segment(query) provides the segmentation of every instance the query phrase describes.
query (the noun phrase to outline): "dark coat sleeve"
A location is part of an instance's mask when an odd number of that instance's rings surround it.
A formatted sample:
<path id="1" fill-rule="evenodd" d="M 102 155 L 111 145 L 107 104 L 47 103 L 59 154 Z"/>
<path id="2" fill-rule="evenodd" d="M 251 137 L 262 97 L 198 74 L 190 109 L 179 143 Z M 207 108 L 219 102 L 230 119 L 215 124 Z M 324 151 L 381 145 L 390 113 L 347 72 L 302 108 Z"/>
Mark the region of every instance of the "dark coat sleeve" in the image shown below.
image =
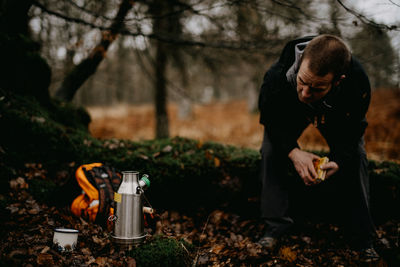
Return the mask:
<path id="1" fill-rule="evenodd" d="M 348 79 L 343 82 L 340 96 L 342 99 L 342 104 L 334 118 L 334 124 L 330 126 L 335 129 L 330 131 L 329 141 L 332 143 L 331 150 L 331 160 L 337 162 L 340 167 L 353 162 L 359 158 L 360 149 L 359 144 L 367 126 L 366 114 L 371 100 L 371 90 L 369 80 L 367 75 L 359 62 L 354 59 L 352 71 L 348 75 Z"/>
<path id="2" fill-rule="evenodd" d="M 265 74 L 263 83 L 261 87 L 259 101 L 260 119 L 260 123 L 264 125 L 265 129 L 274 149 L 278 152 L 286 156 L 288 155 L 290 151 L 298 146 L 297 140 L 303 130 L 308 125 L 304 116 L 299 116 L 302 112 L 296 112 L 297 102 L 296 104 L 297 95 L 296 90 L 292 88 L 289 88 L 289 84 L 286 82 L 286 78 L 282 73 L 282 66 L 280 63 L 276 63 Z"/>

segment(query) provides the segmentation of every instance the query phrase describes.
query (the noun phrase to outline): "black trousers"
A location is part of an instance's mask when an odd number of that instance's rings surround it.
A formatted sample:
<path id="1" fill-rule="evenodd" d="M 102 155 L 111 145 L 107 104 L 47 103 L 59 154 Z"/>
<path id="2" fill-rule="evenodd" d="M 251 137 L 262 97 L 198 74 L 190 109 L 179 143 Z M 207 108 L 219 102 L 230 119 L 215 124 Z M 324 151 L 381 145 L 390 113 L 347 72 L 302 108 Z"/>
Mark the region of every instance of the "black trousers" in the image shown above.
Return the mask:
<path id="1" fill-rule="evenodd" d="M 366 246 L 371 244 L 376 232 L 369 208 L 369 188 L 368 163 L 364 146 L 364 139 L 360 138 L 357 143 L 351 146 L 336 145 L 334 139 L 330 138 L 325 132 L 320 130 L 320 131 L 327 141 L 331 152 L 338 154 L 345 154 L 352 160 L 339 166 L 339 171 L 334 175 L 322 183 L 325 186 L 331 186 L 335 196 L 339 199 L 338 203 L 342 203 L 339 216 L 345 216 L 345 220 L 350 231 L 361 246 Z M 297 186 L 305 186 L 301 181 L 300 177 L 287 178 L 288 166 L 292 164 L 288 156 L 276 151 L 265 130 L 261 151 L 262 155 L 261 178 L 262 183 L 261 202 L 261 215 L 267 225 L 267 235 L 277 237 L 283 234 L 288 227 L 293 223 L 289 213 L 289 202 L 292 185 L 297 183 Z M 307 190 L 313 190 L 313 187 L 307 187 Z M 297 178 L 297 182 L 292 180 Z"/>

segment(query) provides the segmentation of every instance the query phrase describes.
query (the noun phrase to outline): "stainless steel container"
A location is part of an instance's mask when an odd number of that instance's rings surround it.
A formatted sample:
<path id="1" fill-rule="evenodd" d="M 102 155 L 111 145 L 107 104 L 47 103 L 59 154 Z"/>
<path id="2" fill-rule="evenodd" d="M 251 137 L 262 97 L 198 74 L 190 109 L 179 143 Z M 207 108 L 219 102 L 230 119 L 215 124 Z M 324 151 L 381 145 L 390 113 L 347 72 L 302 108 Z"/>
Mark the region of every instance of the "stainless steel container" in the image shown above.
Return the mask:
<path id="1" fill-rule="evenodd" d="M 114 230 L 111 236 L 112 240 L 116 243 L 126 245 L 139 244 L 145 239 L 146 235 L 144 230 L 143 201 L 143 190 L 151 184 L 146 174 L 139 180 L 139 173 L 135 171 L 124 171 L 121 184 L 117 192 L 114 194 L 115 208 L 114 216 L 111 217 L 114 222 Z"/>

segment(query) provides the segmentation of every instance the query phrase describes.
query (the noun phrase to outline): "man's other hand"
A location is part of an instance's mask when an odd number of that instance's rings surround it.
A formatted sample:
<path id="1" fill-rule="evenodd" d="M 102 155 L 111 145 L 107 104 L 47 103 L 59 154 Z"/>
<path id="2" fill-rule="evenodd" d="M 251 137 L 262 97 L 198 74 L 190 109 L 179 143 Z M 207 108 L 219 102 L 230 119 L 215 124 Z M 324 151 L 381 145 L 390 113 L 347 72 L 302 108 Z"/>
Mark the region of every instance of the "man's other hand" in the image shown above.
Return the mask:
<path id="1" fill-rule="evenodd" d="M 322 170 L 326 170 L 326 179 L 333 175 L 335 173 L 339 170 L 339 167 L 337 163 L 333 161 L 330 161 L 330 162 L 323 164 L 321 167 Z"/>
<path id="2" fill-rule="evenodd" d="M 312 185 L 318 183 L 316 179 L 317 178 L 317 174 L 314 168 L 314 166 L 313 161 L 318 159 L 320 158 L 316 155 L 305 151 L 303 151 L 298 148 L 294 148 L 288 155 L 291 160 L 292 161 L 297 172 L 303 181 L 306 185 Z"/>

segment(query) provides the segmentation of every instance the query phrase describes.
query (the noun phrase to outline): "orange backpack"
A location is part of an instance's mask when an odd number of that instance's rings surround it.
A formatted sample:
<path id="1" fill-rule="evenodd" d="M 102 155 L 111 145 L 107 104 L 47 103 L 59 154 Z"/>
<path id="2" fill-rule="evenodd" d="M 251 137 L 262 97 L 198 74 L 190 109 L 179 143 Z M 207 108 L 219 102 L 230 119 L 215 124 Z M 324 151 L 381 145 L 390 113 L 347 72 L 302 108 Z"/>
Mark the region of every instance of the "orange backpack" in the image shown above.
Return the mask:
<path id="1" fill-rule="evenodd" d="M 106 225 L 109 215 L 113 214 L 113 204 L 114 192 L 116 192 L 121 182 L 121 174 L 111 167 L 104 165 L 101 163 L 84 164 L 78 168 L 75 174 L 78 183 L 84 192 L 73 200 L 71 207 L 72 213 L 76 215 L 97 223 L 101 225 Z"/>

